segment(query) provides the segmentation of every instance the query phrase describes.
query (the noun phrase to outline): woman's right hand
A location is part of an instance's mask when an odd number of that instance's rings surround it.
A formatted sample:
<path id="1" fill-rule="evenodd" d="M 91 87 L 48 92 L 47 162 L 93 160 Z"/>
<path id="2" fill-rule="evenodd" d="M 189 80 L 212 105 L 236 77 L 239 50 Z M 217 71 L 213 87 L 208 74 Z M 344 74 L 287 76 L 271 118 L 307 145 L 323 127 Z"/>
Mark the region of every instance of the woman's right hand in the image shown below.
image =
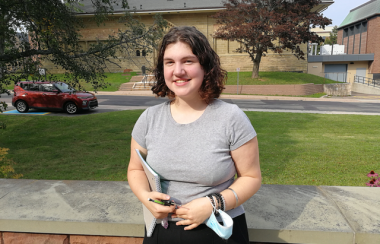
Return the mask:
<path id="1" fill-rule="evenodd" d="M 142 202 L 148 209 L 153 215 L 156 219 L 163 219 L 167 217 L 169 213 L 171 213 L 175 211 L 175 207 L 174 205 L 170 206 L 166 206 L 147 200 L 150 198 L 154 200 L 169 200 L 170 198 L 171 197 L 166 194 L 157 192 L 150 192 L 146 194 L 144 194 L 145 196 Z"/>

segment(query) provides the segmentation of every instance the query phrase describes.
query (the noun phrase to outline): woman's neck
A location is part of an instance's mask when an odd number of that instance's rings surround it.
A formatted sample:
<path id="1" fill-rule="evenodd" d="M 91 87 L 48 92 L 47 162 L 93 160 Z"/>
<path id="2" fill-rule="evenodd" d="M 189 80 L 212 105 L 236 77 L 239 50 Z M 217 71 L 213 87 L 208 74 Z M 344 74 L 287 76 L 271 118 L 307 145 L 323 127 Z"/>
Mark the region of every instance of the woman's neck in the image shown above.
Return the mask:
<path id="1" fill-rule="evenodd" d="M 184 124 L 192 123 L 200 117 L 201 117 L 208 105 L 206 102 L 199 98 L 200 99 L 191 99 L 187 100 L 176 97 L 174 101 L 172 102 L 170 106 L 171 112 L 173 118 L 177 123 Z"/>

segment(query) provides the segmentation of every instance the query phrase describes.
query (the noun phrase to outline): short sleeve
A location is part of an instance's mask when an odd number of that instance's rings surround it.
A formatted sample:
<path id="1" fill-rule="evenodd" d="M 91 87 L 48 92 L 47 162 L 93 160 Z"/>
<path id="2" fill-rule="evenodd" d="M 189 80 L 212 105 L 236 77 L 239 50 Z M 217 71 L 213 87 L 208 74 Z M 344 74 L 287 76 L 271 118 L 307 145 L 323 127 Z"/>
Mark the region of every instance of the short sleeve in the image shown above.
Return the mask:
<path id="1" fill-rule="evenodd" d="M 146 143 L 146 138 L 148 123 L 147 116 L 148 112 L 147 109 L 141 114 L 139 118 L 135 124 L 133 129 L 132 132 L 132 136 L 135 141 L 142 147 L 146 149 L 147 148 Z"/>
<path id="2" fill-rule="evenodd" d="M 236 106 L 232 113 L 232 115 L 230 118 L 230 124 L 231 126 L 229 130 L 230 150 L 232 151 L 238 148 L 257 136 L 257 134 L 251 123 L 251 122 L 245 113 L 239 108 L 235 105 Z"/>

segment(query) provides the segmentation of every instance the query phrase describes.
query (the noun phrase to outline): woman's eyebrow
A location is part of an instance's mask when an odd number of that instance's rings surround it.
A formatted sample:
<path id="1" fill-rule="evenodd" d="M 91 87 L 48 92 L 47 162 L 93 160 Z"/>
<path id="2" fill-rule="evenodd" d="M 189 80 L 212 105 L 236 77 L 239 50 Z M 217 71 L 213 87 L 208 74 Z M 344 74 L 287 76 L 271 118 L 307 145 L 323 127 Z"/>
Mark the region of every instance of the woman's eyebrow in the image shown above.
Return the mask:
<path id="1" fill-rule="evenodd" d="M 187 59 L 192 58 L 197 59 L 197 56 L 193 55 L 189 55 L 189 56 L 182 57 L 181 59 Z M 164 57 L 163 61 L 164 60 L 171 60 L 174 58 L 168 57 Z"/>

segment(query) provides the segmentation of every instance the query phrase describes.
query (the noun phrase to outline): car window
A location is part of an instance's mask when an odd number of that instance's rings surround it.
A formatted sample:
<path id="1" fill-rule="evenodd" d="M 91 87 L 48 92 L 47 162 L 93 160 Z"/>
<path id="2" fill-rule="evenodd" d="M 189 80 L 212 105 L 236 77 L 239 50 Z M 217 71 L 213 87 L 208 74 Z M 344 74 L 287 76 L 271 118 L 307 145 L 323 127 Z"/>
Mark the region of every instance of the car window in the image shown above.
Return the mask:
<path id="1" fill-rule="evenodd" d="M 53 84 L 41 84 L 41 91 L 48 92 L 50 92 L 57 91 L 57 90 L 56 86 L 55 88 Z"/>
<path id="2" fill-rule="evenodd" d="M 59 83 L 55 83 L 55 86 L 60 90 L 63 92 L 75 92 L 76 90 L 67 84 L 62 82 L 57 82 Z"/>
<path id="3" fill-rule="evenodd" d="M 29 83 L 28 85 L 28 89 L 26 90 L 33 91 L 39 91 L 39 84 Z"/>
<path id="4" fill-rule="evenodd" d="M 26 83 L 20 83 L 19 85 L 22 89 L 27 90 L 28 90 L 28 84 Z"/>

